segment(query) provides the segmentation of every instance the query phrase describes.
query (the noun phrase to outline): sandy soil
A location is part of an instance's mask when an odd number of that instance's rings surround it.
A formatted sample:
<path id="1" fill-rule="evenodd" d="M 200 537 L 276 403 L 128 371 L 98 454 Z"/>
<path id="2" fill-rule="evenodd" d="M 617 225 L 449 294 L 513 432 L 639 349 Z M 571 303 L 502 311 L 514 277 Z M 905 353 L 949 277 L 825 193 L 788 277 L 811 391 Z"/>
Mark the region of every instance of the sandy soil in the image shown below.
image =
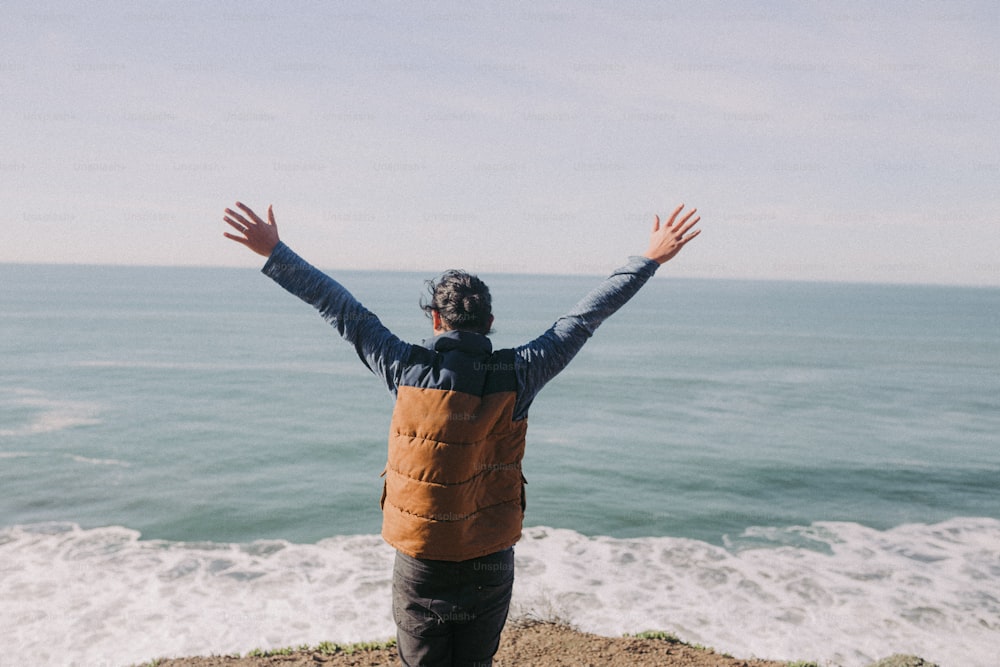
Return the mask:
<path id="1" fill-rule="evenodd" d="M 548 623 L 524 623 L 507 627 L 493 667 L 767 667 L 786 667 L 786 662 L 728 657 L 711 651 L 661 639 L 611 638 L 581 633 L 563 625 Z M 379 649 L 345 654 L 324 655 L 316 652 L 301 652 L 290 655 L 263 657 L 198 657 L 162 660 L 145 664 L 164 667 L 398 667 L 399 663 L 395 649 Z"/>

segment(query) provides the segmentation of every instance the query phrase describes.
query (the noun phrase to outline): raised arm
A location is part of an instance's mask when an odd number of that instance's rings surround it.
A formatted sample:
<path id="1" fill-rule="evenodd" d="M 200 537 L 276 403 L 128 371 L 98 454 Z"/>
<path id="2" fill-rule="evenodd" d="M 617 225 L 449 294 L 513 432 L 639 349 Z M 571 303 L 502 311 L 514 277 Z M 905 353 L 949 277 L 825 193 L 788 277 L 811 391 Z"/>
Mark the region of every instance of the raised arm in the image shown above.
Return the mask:
<path id="1" fill-rule="evenodd" d="M 531 402 L 544 385 L 565 367 L 604 321 L 625 304 L 639 290 L 661 265 L 676 256 L 686 244 L 699 234 L 700 230 L 691 231 L 699 219 L 694 208 L 678 220 L 683 210 L 683 204 L 675 209 L 664 225 L 656 215 L 651 233 L 647 252 L 642 256 L 633 256 L 626 265 L 616 270 L 586 296 L 568 313 L 559 319 L 543 335 L 515 349 L 515 364 L 520 385 L 518 403 L 515 407 L 515 419 L 524 417 Z"/>
<path id="2" fill-rule="evenodd" d="M 394 335 L 342 285 L 305 261 L 279 240 L 272 207 L 268 207 L 268 222 L 264 221 L 248 207 L 237 201 L 236 207 L 242 210 L 242 214 L 226 208 L 224 220 L 243 235 L 223 234 L 229 238 L 268 258 L 262 271 L 289 292 L 316 308 L 321 316 L 336 329 L 341 336 L 353 345 L 360 359 L 376 375 L 382 378 L 390 392 L 395 394 L 402 363 L 409 354 L 411 346 Z"/>

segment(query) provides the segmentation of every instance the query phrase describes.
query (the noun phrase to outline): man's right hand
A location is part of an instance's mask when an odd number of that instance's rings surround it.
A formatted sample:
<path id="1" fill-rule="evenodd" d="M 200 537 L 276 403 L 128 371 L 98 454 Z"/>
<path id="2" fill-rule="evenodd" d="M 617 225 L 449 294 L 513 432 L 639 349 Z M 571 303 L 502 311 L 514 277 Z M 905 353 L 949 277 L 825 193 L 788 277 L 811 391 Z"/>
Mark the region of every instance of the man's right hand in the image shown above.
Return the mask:
<path id="1" fill-rule="evenodd" d="M 278 233 L 272 207 L 268 206 L 268 222 L 264 221 L 251 209 L 240 202 L 236 202 L 236 207 L 242 210 L 246 217 L 229 208 L 225 209 L 224 221 L 242 234 L 242 237 L 224 231 L 224 236 L 246 246 L 252 251 L 268 258 L 279 241 Z"/>
<path id="2" fill-rule="evenodd" d="M 700 217 L 692 217 L 698 209 L 693 209 L 678 221 L 677 219 L 685 205 L 682 204 L 675 209 L 666 223 L 661 226 L 660 219 L 656 215 L 650 238 L 649 248 L 644 256 L 657 262 L 661 265 L 675 256 L 683 247 L 687 243 L 699 234 L 700 230 L 688 233 L 700 219 Z"/>

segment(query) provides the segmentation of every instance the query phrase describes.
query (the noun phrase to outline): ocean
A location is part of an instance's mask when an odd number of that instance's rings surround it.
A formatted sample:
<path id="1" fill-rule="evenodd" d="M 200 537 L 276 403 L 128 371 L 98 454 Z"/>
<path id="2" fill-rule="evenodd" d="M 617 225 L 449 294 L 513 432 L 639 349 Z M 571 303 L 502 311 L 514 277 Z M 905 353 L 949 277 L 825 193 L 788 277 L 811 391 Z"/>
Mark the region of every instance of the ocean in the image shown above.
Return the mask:
<path id="1" fill-rule="evenodd" d="M 609 635 L 661 629 L 730 654 L 858 667 L 893 653 L 916 653 L 945 667 L 995 667 L 1000 632 L 1000 288 L 676 279 L 667 266 L 590 340 L 571 365 L 542 391 L 531 409 L 524 472 L 528 480 L 526 530 L 518 547 L 513 614 L 565 620 L 586 631 Z M 380 540 L 378 504 L 392 402 L 388 393 L 316 312 L 252 269 L 18 265 L 0 267 L 0 664 L 118 667 L 162 657 L 389 638 L 395 634 L 389 604 L 392 550 Z M 482 274 L 494 293 L 495 347 L 514 346 L 539 334 L 589 290 L 601 277 Z M 400 337 L 416 342 L 430 335 L 430 324 L 418 307 L 425 273 L 331 272 Z"/>

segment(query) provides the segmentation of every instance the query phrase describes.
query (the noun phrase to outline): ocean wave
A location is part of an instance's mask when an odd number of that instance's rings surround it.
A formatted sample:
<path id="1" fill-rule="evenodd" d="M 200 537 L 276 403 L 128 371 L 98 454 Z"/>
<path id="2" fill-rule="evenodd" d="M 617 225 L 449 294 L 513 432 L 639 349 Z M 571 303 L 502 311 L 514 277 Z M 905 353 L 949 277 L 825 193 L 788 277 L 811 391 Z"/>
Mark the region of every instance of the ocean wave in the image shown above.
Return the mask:
<path id="1" fill-rule="evenodd" d="M 565 529 L 529 527 L 516 548 L 517 578 L 511 614 L 563 618 L 585 631 L 612 635 L 658 628 L 735 655 L 811 660 L 856 667 L 895 652 L 917 653 L 946 667 L 987 667 L 1000 638 L 1000 521 L 983 518 L 959 518 L 936 524 L 910 524 L 883 531 L 852 523 L 824 522 L 794 529 L 826 547 L 792 546 L 778 533 L 792 529 L 763 529 L 773 546 L 722 547 L 691 539 L 656 537 L 629 539 L 590 537 Z M 14 526 L 0 531 L 0 626 L 13 629 L 0 640 L 0 652 L 16 664 L 104 664 L 139 662 L 158 657 L 231 652 L 325 641 L 347 642 L 391 637 L 394 633 L 389 604 L 393 551 L 376 535 L 338 536 L 307 545 L 276 540 L 239 544 L 143 540 L 136 530 L 116 526 L 86 529 L 71 523 Z"/>
<path id="2" fill-rule="evenodd" d="M 77 361 L 72 364 L 74 367 L 83 368 L 140 370 L 190 371 L 213 372 L 283 372 L 316 375 L 339 375 L 345 372 L 355 375 L 361 374 L 353 360 L 318 362 L 314 360 L 297 362 L 249 362 L 244 358 L 227 361 L 186 361 L 118 360 L 114 359 Z"/>

